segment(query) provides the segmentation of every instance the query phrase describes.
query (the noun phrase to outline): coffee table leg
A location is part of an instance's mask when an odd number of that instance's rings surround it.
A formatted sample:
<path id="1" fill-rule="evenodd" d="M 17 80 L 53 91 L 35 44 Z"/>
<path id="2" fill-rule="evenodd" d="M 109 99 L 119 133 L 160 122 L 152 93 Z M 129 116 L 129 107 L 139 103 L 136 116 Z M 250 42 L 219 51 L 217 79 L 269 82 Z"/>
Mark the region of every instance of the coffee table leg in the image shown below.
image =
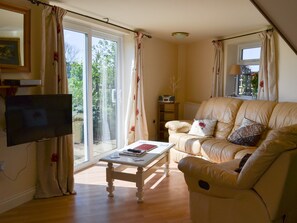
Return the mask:
<path id="1" fill-rule="evenodd" d="M 143 187 L 144 183 L 142 175 L 143 173 L 143 169 L 142 167 L 138 167 L 137 169 L 136 178 L 136 184 L 137 190 L 136 194 L 137 200 L 138 203 L 142 203 L 143 201 Z"/>
<path id="2" fill-rule="evenodd" d="M 108 185 L 106 189 L 109 194 L 108 195 L 109 197 L 113 197 L 114 196 L 113 193 L 114 189 L 113 182 L 114 181 L 112 177 L 112 173 L 114 169 L 113 166 L 113 164 L 112 163 L 108 163 L 108 167 L 106 169 L 106 180 Z"/>
<path id="3" fill-rule="evenodd" d="M 170 159 L 170 155 L 169 154 L 171 153 L 167 152 L 166 156 L 166 160 L 164 172 L 165 176 L 168 177 L 169 175 L 169 169 Z"/>

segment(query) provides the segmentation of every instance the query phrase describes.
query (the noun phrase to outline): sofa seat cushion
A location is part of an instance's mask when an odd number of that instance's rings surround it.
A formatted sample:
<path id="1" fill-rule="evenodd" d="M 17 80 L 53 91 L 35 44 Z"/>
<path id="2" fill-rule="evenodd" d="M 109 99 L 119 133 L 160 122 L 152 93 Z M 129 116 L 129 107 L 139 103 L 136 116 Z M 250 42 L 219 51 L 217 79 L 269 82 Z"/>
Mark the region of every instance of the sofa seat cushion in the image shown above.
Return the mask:
<path id="1" fill-rule="evenodd" d="M 202 146 L 201 151 L 202 156 L 211 161 L 219 163 L 229 161 L 240 157 L 237 155 L 240 151 L 245 150 L 252 151 L 256 149 L 256 147 L 245 146 L 234 144 L 230 142 L 225 139 L 220 139 L 212 138 L 203 142 Z M 244 156 L 246 154 L 242 154 L 241 157 L 242 155 Z"/>
<path id="2" fill-rule="evenodd" d="M 176 144 L 174 148 L 179 151 L 187 153 L 190 155 L 194 155 L 196 156 L 201 154 L 201 144 L 205 141 L 209 139 L 209 137 L 201 137 L 184 133 L 174 133 L 176 134 L 171 134 L 169 137 L 169 142 Z"/>

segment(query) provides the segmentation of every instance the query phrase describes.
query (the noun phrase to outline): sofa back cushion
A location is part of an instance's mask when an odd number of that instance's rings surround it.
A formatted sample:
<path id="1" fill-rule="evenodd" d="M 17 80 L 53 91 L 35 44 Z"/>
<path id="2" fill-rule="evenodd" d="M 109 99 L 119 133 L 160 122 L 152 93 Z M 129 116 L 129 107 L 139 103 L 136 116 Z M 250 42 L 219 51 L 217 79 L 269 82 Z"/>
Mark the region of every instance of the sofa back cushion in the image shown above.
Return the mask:
<path id="1" fill-rule="evenodd" d="M 269 121 L 268 126 L 271 129 L 275 129 L 285 127 L 291 125 L 297 124 L 297 103 L 291 102 L 279 102 L 275 107 L 272 113 Z"/>
<path id="2" fill-rule="evenodd" d="M 210 98 L 208 101 L 203 101 L 196 114 L 195 118 L 196 120 L 205 119 L 217 120 L 216 128 L 215 129 L 214 133 L 214 137 L 219 138 L 227 138 L 233 128 L 235 119 L 237 113 L 239 108 L 243 101 L 239 99 L 223 97 L 218 97 L 214 98 Z"/>
<path id="3" fill-rule="evenodd" d="M 244 119 L 245 118 L 263 125 L 267 127 L 273 110 L 277 103 L 276 102 L 261 100 L 247 100 L 242 103 L 242 104 L 237 114 L 235 122 L 233 131 L 240 127 Z"/>
<path id="4" fill-rule="evenodd" d="M 244 119 L 248 119 L 257 123 L 261 124 L 265 126 L 265 130 L 262 135 L 258 141 L 257 145 L 260 145 L 263 140 L 265 139 L 267 134 L 269 130 L 268 125 L 269 121 L 274 109 L 277 104 L 276 102 L 261 100 L 247 100 L 242 103 L 242 104 L 237 114 L 235 122 L 234 127 L 232 130 L 232 133 L 240 127 Z"/>

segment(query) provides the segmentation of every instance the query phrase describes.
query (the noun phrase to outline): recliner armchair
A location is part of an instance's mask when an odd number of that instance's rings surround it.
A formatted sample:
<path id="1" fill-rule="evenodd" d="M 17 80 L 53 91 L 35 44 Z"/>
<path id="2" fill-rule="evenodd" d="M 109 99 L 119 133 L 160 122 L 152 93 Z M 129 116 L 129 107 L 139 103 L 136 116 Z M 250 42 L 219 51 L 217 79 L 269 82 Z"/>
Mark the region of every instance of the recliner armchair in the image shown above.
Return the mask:
<path id="1" fill-rule="evenodd" d="M 246 162 L 239 173 L 235 171 L 239 166 L 241 159 L 236 159 L 231 161 L 220 163 L 213 163 L 203 159 L 195 157 L 185 157 L 179 162 L 178 167 L 184 174 L 190 195 L 190 210 L 191 218 L 193 223 L 281 223 L 293 223 L 297 222 L 297 151 L 296 147 L 297 139 L 297 125 L 294 125 L 271 131 L 267 137 Z"/>

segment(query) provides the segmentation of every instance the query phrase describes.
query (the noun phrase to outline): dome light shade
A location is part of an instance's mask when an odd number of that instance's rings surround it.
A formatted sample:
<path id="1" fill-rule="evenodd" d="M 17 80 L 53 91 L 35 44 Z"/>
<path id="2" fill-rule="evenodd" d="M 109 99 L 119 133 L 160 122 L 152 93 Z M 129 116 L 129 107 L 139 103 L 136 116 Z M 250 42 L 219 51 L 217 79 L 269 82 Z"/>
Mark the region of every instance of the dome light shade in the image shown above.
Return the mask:
<path id="1" fill-rule="evenodd" d="M 183 39 L 189 36 L 189 33 L 185 32 L 173 32 L 171 35 L 175 38 L 179 40 Z"/>

